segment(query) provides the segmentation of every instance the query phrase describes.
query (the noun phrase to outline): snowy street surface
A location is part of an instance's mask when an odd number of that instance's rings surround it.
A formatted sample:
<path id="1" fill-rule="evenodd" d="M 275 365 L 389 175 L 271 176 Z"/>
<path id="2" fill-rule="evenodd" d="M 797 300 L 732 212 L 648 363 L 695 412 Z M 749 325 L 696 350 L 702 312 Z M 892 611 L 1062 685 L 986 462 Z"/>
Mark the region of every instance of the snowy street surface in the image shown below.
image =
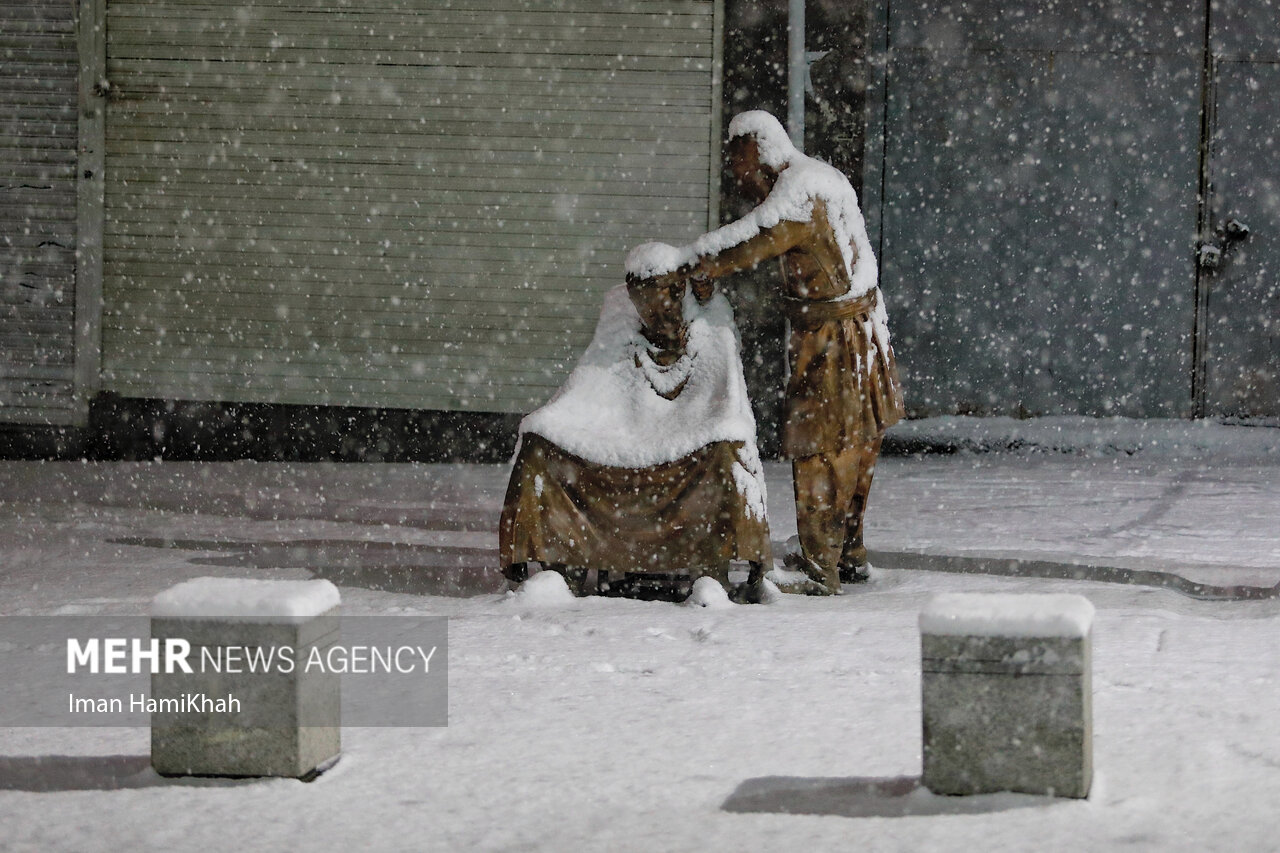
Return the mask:
<path id="1" fill-rule="evenodd" d="M 504 594 L 496 567 L 496 523 L 508 471 L 505 466 L 228 463 L 0 463 L 0 615 L 143 613 L 159 591 L 192 577 L 327 578 L 340 585 L 345 612 L 449 616 L 450 724 L 446 729 L 346 728 L 341 762 L 317 780 L 166 780 L 149 771 L 147 729 L 0 728 L 0 850 L 248 849 L 527 850 L 1275 850 L 1280 778 L 1280 523 L 1280 428 L 1119 422 L 1106 428 L 1046 419 L 992 441 L 990 422 L 917 424 L 913 438 L 936 445 L 944 433 L 959 447 L 1013 446 L 1015 450 L 883 458 L 867 521 L 874 578 L 834 599 L 785 597 L 776 605 L 711 608 L 597 598 L 562 602 Z M 1087 802 L 1021 796 L 939 798 L 917 788 L 921 770 L 919 612 L 932 594 L 963 591 L 1079 592 L 1094 604 L 1094 791 Z M 794 532 L 788 467 L 766 463 L 773 540 L 778 545 Z M 1021 565 L 1048 577 L 1009 577 Z"/>

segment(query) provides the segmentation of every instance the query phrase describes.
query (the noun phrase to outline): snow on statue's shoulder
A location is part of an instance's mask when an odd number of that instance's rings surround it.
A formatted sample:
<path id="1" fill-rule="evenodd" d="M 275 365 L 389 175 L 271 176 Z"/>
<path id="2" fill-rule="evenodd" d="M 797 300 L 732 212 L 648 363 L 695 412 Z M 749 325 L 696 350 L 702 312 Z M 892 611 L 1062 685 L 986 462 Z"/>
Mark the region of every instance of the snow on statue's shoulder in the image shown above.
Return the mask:
<path id="1" fill-rule="evenodd" d="M 796 152 L 782 171 L 766 199 L 743 218 L 701 236 L 688 248 L 691 256 L 713 256 L 750 240 L 762 231 L 772 228 L 784 221 L 807 222 L 812 220 L 816 204 L 821 203 L 840 249 L 850 284 L 847 298 L 860 297 L 877 285 L 878 273 L 875 257 L 866 230 L 865 221 L 859 207 L 856 193 L 845 176 L 840 171 L 825 163 Z"/>
<path id="2" fill-rule="evenodd" d="M 194 620 L 212 620 L 234 622 L 275 622 L 296 624 L 318 616 L 338 606 L 341 599 L 337 587 L 327 580 L 273 580 L 203 577 L 181 583 L 157 595 L 152 601 L 151 618 Z"/>
<path id="3" fill-rule="evenodd" d="M 1095 611 L 1093 606 L 1085 597 L 1074 594 L 1013 594 L 949 593 L 933 596 L 919 615 L 919 626 L 922 634 L 964 636 L 1035 637 L 1084 637 L 1089 633 Z"/>
<path id="4" fill-rule="evenodd" d="M 746 391 L 732 311 L 723 295 L 715 294 L 707 304 L 699 306 L 691 294 L 686 295 L 684 311 L 689 323 L 685 357 L 667 368 L 656 367 L 647 356 L 649 345 L 640 332 L 640 320 L 623 284 L 606 293 L 595 335 L 573 371 L 549 402 L 523 419 L 519 431 L 540 435 L 567 452 L 599 465 L 636 468 L 672 462 L 717 441 L 745 442 L 754 447 L 755 424 Z M 682 390 L 672 399 L 664 398 L 654 384 L 663 378 L 654 371 L 675 370 L 688 374 Z"/>

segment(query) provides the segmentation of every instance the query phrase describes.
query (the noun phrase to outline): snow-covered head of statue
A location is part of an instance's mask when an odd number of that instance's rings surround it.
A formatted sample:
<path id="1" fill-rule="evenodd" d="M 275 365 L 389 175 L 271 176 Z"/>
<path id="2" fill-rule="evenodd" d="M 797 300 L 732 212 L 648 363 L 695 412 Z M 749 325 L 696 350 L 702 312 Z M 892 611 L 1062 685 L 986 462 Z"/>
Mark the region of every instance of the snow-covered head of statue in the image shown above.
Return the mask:
<path id="1" fill-rule="evenodd" d="M 798 152 L 781 123 L 770 113 L 759 109 L 738 114 L 730 123 L 728 133 L 729 140 L 732 141 L 740 137 L 752 137 L 756 143 L 761 163 L 778 173 L 787 166 Z"/>
<path id="2" fill-rule="evenodd" d="M 626 260 L 626 281 L 628 295 L 641 321 L 641 332 L 654 349 L 653 358 L 660 364 L 673 363 L 683 355 L 687 341 L 688 329 L 683 310 L 683 303 L 688 281 L 682 276 L 662 273 L 679 265 L 679 250 L 667 244 L 647 243 L 632 249 Z"/>
<path id="3" fill-rule="evenodd" d="M 781 173 L 796 161 L 800 154 L 794 147 L 779 123 L 772 115 L 762 111 L 751 111 L 739 115 L 731 122 L 727 164 L 733 177 L 735 190 L 744 199 L 754 204 L 761 204 L 770 196 Z"/>

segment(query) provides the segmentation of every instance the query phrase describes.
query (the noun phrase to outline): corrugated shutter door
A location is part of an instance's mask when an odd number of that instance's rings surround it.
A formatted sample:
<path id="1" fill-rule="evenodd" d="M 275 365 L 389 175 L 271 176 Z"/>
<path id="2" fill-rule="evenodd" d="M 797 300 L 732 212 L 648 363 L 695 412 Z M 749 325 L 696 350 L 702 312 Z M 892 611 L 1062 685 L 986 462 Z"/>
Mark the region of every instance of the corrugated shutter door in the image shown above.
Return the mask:
<path id="1" fill-rule="evenodd" d="M 74 310 L 76 226 L 76 170 L 78 66 L 73 3 L 0 0 L 0 422 L 63 424 L 74 421 Z"/>
<path id="2" fill-rule="evenodd" d="M 590 337 L 603 291 L 622 281 L 625 250 L 643 239 L 687 240 L 707 226 L 715 91 L 715 14 L 711 0 L 599 2 L 507 0 L 263 0 L 243 5 L 191 0 L 109 0 L 108 68 L 114 91 L 108 114 L 103 344 L 103 386 L 129 396 L 516 412 L 538 406 L 560 382 Z"/>

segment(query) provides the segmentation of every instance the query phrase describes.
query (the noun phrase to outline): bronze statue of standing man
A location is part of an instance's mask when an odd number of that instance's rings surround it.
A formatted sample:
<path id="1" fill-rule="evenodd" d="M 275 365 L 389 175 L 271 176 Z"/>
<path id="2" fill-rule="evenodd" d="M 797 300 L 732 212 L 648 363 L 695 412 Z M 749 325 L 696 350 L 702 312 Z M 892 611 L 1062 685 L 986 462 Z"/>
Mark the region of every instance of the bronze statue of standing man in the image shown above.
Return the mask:
<path id="1" fill-rule="evenodd" d="M 754 111 L 738 115 L 729 127 L 728 159 L 738 192 L 757 206 L 745 217 L 707 234 L 685 249 L 689 263 L 678 272 L 712 280 L 778 257 L 781 269 L 781 302 L 790 326 L 783 452 L 792 461 L 801 553 L 787 561 L 813 580 L 810 592 L 836 594 L 842 583 L 865 579 L 867 562 L 862 520 L 884 431 L 903 416 L 903 398 L 878 285 L 878 273 L 854 190 L 841 172 L 796 150 L 779 122 L 769 113 Z"/>

